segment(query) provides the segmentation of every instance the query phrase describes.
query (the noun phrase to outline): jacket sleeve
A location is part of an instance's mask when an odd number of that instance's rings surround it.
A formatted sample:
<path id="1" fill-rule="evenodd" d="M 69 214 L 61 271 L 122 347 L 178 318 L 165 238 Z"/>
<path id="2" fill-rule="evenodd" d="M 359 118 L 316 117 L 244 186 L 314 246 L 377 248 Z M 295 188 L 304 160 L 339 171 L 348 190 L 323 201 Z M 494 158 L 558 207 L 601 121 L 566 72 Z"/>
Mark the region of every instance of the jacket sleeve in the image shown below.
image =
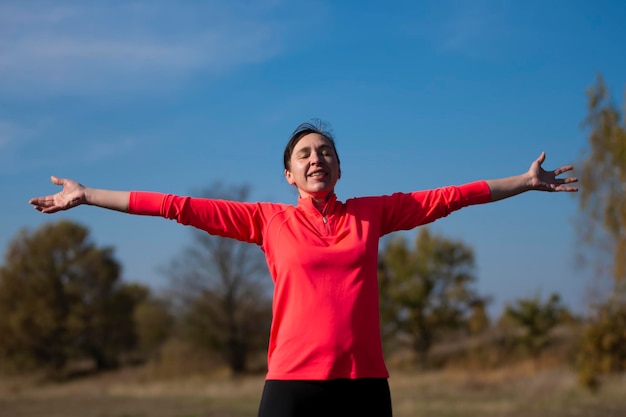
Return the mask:
<path id="1" fill-rule="evenodd" d="M 467 206 L 492 202 L 491 193 L 486 181 L 478 181 L 458 186 L 449 186 L 430 190 L 418 191 L 410 193 L 396 193 L 383 197 L 381 232 L 381 236 L 398 230 L 409 230 L 418 226 L 429 223 L 446 216 L 455 211 Z"/>
<path id="2" fill-rule="evenodd" d="M 263 211 L 259 203 L 251 203 L 203 198 L 196 198 L 151 192 L 131 191 L 128 210 L 130 214 L 158 216 L 177 221 L 178 223 L 191 226 L 205 231 L 210 234 L 234 239 L 259 245 L 263 242 L 262 233 L 264 222 Z"/>

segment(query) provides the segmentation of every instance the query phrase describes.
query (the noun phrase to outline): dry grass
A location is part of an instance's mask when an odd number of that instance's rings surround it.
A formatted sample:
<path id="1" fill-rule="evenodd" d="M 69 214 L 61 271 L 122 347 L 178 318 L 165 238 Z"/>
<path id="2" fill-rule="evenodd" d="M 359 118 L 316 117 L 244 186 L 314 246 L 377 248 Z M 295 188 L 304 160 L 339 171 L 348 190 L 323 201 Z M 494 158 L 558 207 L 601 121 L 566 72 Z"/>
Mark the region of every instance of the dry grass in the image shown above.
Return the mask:
<path id="1" fill-rule="evenodd" d="M 554 369 L 534 373 L 532 364 L 511 369 L 477 373 L 455 372 L 440 372 L 417 375 L 396 372 L 390 381 L 394 398 L 394 415 L 398 417 L 411 416 L 423 416 L 470 417 L 475 416 L 488 417 L 492 416 L 529 417 L 541 416 L 562 417 L 571 416 L 600 417 L 626 417 L 626 380 L 623 376 L 608 381 L 604 389 L 595 395 L 581 388 L 577 383 L 575 376 L 570 371 Z"/>
<path id="2" fill-rule="evenodd" d="M 263 376 L 252 376 L 234 379 L 224 373 L 201 377 L 154 379 L 148 370 L 141 369 L 126 370 L 60 383 L 42 383 L 32 376 L 0 380 L 0 417 L 170 417 L 255 416 L 263 384 Z M 504 416 L 517 417 L 626 417 L 626 375 L 607 380 L 601 391 L 594 395 L 579 387 L 573 374 L 567 370 L 551 369 L 535 372 L 530 364 L 522 364 L 513 368 L 483 372 L 446 371 L 420 373 L 406 370 L 392 370 L 391 383 L 395 417 L 443 416 L 448 417 L 500 417 Z"/>

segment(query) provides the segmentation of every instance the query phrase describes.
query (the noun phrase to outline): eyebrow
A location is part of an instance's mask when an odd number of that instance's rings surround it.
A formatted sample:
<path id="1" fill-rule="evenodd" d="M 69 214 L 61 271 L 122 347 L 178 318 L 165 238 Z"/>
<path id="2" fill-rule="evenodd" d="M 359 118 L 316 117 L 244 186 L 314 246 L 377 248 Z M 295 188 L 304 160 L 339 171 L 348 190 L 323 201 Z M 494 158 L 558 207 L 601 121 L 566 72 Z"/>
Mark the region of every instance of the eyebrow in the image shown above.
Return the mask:
<path id="1" fill-rule="evenodd" d="M 311 148 L 310 146 L 306 146 L 304 147 L 299 149 L 294 152 L 297 154 L 299 154 L 311 152 Z M 321 150 L 325 150 L 329 149 L 331 150 L 333 149 L 332 146 L 331 146 L 327 144 L 322 144 L 324 145 L 320 145 L 317 149 Z"/>

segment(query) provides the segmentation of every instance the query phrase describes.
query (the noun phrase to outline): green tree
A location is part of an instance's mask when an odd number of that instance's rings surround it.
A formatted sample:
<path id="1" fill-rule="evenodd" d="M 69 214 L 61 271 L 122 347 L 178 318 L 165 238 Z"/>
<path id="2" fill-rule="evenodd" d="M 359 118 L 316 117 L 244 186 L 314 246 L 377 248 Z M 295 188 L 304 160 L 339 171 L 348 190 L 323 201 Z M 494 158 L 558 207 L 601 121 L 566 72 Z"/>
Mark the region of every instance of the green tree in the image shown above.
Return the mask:
<path id="1" fill-rule="evenodd" d="M 590 320 L 581 337 L 577 360 L 578 373 L 580 381 L 583 385 L 591 389 L 598 389 L 600 385 L 600 375 L 626 371 L 626 304 L 608 303 L 600 306 Z"/>
<path id="2" fill-rule="evenodd" d="M 169 271 L 174 296 L 176 300 L 176 311 L 181 320 L 184 335 L 197 346 L 217 352 L 225 359 L 233 373 L 240 374 L 247 371 L 250 355 L 266 350 L 271 320 L 271 299 L 270 295 L 271 281 L 262 251 L 253 245 L 232 239 L 209 235 L 205 232 L 193 229 L 193 245 L 185 250 L 172 264 Z M 224 188 L 219 184 L 215 184 L 202 194 L 208 197 L 244 201 L 250 192 L 247 186 Z"/>
<path id="3" fill-rule="evenodd" d="M 507 305 L 504 314 L 515 324 L 521 328 L 522 332 L 515 339 L 517 343 L 532 357 L 537 367 L 541 354 L 549 344 L 550 340 L 550 335 L 555 326 L 561 322 L 561 318 L 570 316 L 566 309 L 562 304 L 558 294 L 552 294 L 544 302 L 539 295 L 529 298 L 521 298 L 515 301 L 514 305 Z"/>
<path id="4" fill-rule="evenodd" d="M 613 101 L 602 76 L 598 75 L 595 85 L 587 90 L 588 113 L 583 126 L 589 130 L 588 147 L 584 150 L 581 171 L 580 211 L 585 221 L 578 222 L 579 232 L 587 246 L 586 254 L 595 254 L 600 268 L 596 278 L 612 277 L 612 290 L 607 299 L 598 298 L 592 306 L 587 326 L 581 338 L 578 360 L 578 369 L 581 382 L 591 389 L 598 389 L 601 374 L 625 370 L 626 322 L 626 222 L 626 121 L 617 104 Z"/>
<path id="5" fill-rule="evenodd" d="M 138 287 L 123 284 L 119 278 L 120 266 L 113 256 L 112 248 L 99 248 L 89 240 L 89 230 L 83 226 L 68 221 L 46 224 L 34 232 L 21 231 L 9 245 L 5 258 L 5 264 L 0 270 L 0 354 L 5 365 L 18 370 L 43 367 L 59 372 L 70 359 L 90 357 L 98 368 L 114 366 L 120 353 L 133 347 L 135 341 L 132 314 L 133 306 L 145 291 L 138 291 Z"/>
<path id="6" fill-rule="evenodd" d="M 473 307 L 485 302 L 470 286 L 475 281 L 474 270 L 475 264 L 473 250 L 463 243 L 432 234 L 425 226 L 418 234 L 413 249 L 409 247 L 405 238 L 401 234 L 389 240 L 381 252 L 379 267 L 379 276 L 381 300 L 381 323 L 385 340 L 402 335 L 409 339 L 420 366 L 426 366 L 428 353 L 439 335 L 446 330 L 467 328 Z"/>
<path id="7" fill-rule="evenodd" d="M 589 129 L 588 146 L 583 155 L 580 179 L 580 212 L 586 217 L 586 221 L 579 222 L 581 235 L 592 247 L 600 248 L 599 254 L 608 253 L 612 254 L 610 261 L 610 273 L 619 288 L 624 288 L 626 279 L 626 206 L 626 128 L 624 118 L 618 107 L 612 100 L 601 75 L 598 75 L 596 84 L 587 91 L 588 103 L 588 114 L 583 125 Z"/>
<path id="8" fill-rule="evenodd" d="M 483 332 L 488 329 L 491 323 L 487 310 L 487 304 L 488 300 L 486 299 L 478 299 L 470 305 L 470 313 L 468 319 L 468 329 L 471 334 L 478 334 Z"/>
<path id="9" fill-rule="evenodd" d="M 152 298 L 147 298 L 137 305 L 133 313 L 139 351 L 145 358 L 152 359 L 159 357 L 162 348 L 164 344 L 171 335 L 174 328 L 174 319 L 165 300 Z"/>

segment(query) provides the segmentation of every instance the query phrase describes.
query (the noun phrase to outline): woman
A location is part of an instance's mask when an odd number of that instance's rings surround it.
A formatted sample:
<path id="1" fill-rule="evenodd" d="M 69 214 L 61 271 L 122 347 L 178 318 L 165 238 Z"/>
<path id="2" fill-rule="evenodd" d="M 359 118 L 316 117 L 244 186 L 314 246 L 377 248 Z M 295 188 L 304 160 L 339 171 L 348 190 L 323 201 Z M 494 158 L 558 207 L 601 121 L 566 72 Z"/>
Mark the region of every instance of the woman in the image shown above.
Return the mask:
<path id="1" fill-rule="evenodd" d="M 160 216 L 193 226 L 212 234 L 256 244 L 264 251 L 274 284 L 273 316 L 268 353 L 268 371 L 259 410 L 259 417 L 356 415 L 375 416 L 392 416 L 387 369 L 383 359 L 379 325 L 377 270 L 378 244 L 381 237 L 394 231 L 408 230 L 433 221 L 463 207 L 501 200 L 530 190 L 575 192 L 578 188 L 567 186 L 577 178 L 557 178 L 560 174 L 574 169 L 568 165 L 549 172 L 543 169 L 544 153 L 532 164 L 527 172 L 516 176 L 430 190 L 373 197 L 354 198 L 343 202 L 337 200 L 333 190 L 342 174 L 333 136 L 320 125 L 302 123 L 293 133 L 284 151 L 284 174 L 288 183 L 296 187 L 299 193 L 297 205 L 240 202 L 184 197 L 151 192 L 115 191 L 89 188 L 71 180 L 52 177 L 52 182 L 64 188 L 58 194 L 31 199 L 30 204 L 43 213 L 52 213 L 85 204 L 141 215 Z"/>

